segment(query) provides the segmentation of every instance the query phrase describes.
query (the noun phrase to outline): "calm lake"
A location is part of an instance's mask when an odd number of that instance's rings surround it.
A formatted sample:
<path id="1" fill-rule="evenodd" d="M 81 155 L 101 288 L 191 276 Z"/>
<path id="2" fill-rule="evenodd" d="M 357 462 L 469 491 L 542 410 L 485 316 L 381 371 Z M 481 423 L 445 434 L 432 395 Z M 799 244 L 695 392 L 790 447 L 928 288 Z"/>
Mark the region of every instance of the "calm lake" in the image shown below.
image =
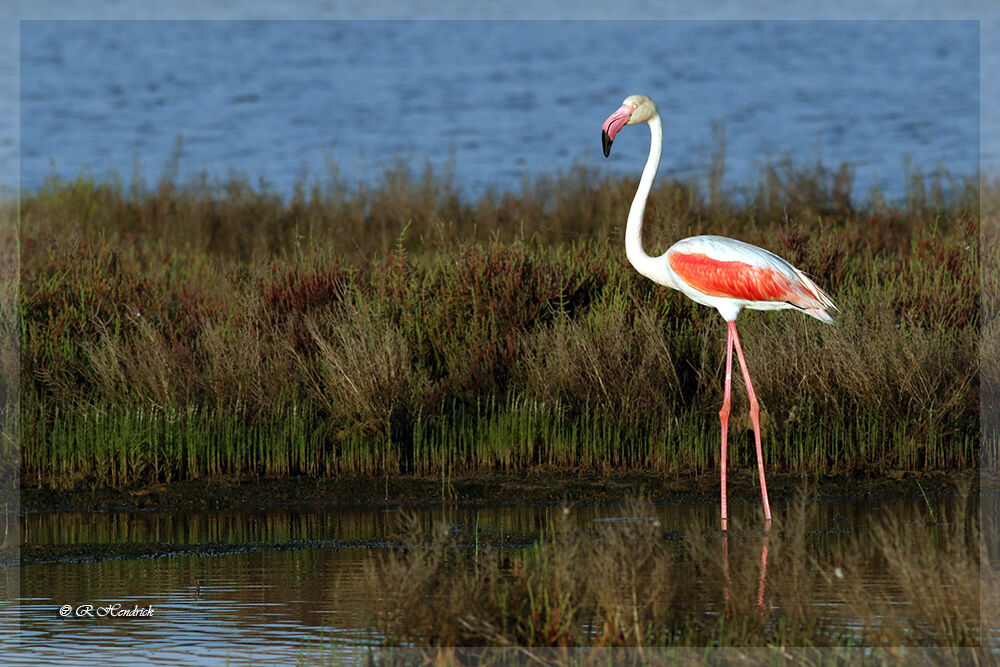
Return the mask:
<path id="1" fill-rule="evenodd" d="M 85 513 L 67 512 L 28 514 L 23 522 L 19 658 L 36 664 L 72 657 L 73 664 L 103 664 L 140 659 L 157 664 L 288 663 L 318 660 L 357 665 L 382 639 L 369 616 L 380 600 L 370 600 L 363 585 L 363 561 L 394 546 L 402 511 L 413 513 L 426 531 L 443 522 L 468 550 L 494 543 L 514 552 L 537 542 L 559 505 L 536 504 L 498 506 L 383 506 L 353 509 L 303 505 L 277 511 Z M 911 527 L 920 540 L 947 557 L 951 532 L 943 521 L 958 498 L 885 498 L 813 503 L 805 534 L 807 550 L 824 571 L 833 573 L 841 563 L 833 554 L 855 537 L 871 539 L 890 513 Z M 718 544 L 717 507 L 712 503 L 656 504 L 651 515 L 635 516 L 624 505 L 571 505 L 569 518 L 578 531 L 612 530 L 626 520 L 658 521 L 664 538 L 680 545 L 702 531 Z M 754 580 L 760 575 L 763 605 L 771 605 L 771 592 L 758 564 L 767 558 L 757 503 L 732 504 L 732 517 L 748 528 L 731 532 L 727 551 L 734 562 L 750 563 Z M 850 634 L 863 631 L 858 622 L 838 601 L 835 578 L 815 592 L 812 602 L 824 620 Z M 859 575 L 870 594 L 903 606 L 909 604 L 892 585 L 884 560 L 871 559 Z M 722 614 L 724 593 L 720 580 L 708 576 L 699 586 L 700 599 L 690 601 L 691 613 Z M 77 615 L 81 604 L 102 607 L 117 603 L 124 609 L 153 608 L 153 617 L 114 618 Z M 791 505 L 775 503 L 775 518 L 783 517 Z M 982 500 L 996 511 L 996 498 Z M 71 610 L 67 619 L 59 613 L 64 605 Z M 937 508 L 934 521 L 927 515 L 930 507 Z M 979 608 L 965 611 L 977 618 Z"/>
<path id="2" fill-rule="evenodd" d="M 703 181 L 722 140 L 726 144 L 724 187 L 738 192 L 759 176 L 760 166 L 789 156 L 798 164 L 854 165 L 856 196 L 864 200 L 874 185 L 896 199 L 906 190 L 906 164 L 926 175 L 942 168 L 962 177 L 974 173 L 980 161 L 980 26 L 968 21 L 24 21 L 20 31 L 20 186 L 34 190 L 52 173 L 71 179 L 81 173 L 153 184 L 164 174 L 185 180 L 203 172 L 224 179 L 236 172 L 288 195 L 297 181 L 320 185 L 375 183 L 401 159 L 417 171 L 429 164 L 439 173 L 453 172 L 456 186 L 465 193 L 518 190 L 525 180 L 580 164 L 618 175 L 638 175 L 648 149 L 648 133 L 625 133 L 610 161 L 601 157 L 600 124 L 632 92 L 648 93 L 659 105 L 665 121 L 664 175 Z M 168 165 L 181 137 L 177 168 Z M 983 163 L 996 165 L 996 157 L 985 148 Z"/>

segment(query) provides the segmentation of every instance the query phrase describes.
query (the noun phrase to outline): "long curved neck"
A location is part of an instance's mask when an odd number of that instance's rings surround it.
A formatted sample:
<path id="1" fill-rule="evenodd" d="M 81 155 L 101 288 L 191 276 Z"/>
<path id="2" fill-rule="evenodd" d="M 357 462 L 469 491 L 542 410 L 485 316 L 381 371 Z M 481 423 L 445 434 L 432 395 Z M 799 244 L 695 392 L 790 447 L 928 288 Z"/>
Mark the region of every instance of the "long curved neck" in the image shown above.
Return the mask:
<path id="1" fill-rule="evenodd" d="M 663 135 L 661 119 L 658 113 L 648 121 L 651 137 L 650 152 L 628 215 L 625 236 L 626 255 L 633 266 L 639 273 L 657 282 L 663 282 L 663 272 L 658 261 L 644 252 L 642 241 L 642 222 L 648 196 L 657 171 L 661 156 Z"/>

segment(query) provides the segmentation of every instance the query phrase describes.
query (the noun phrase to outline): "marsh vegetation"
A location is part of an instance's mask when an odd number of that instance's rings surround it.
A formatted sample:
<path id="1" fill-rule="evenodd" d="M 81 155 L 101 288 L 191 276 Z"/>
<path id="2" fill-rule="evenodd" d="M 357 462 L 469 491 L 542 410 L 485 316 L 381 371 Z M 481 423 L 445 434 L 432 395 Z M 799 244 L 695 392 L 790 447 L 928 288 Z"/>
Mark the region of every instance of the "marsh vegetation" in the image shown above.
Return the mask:
<path id="1" fill-rule="evenodd" d="M 5 370 L 21 368 L 21 450 L 5 439 L 6 452 L 20 459 L 23 484 L 60 488 L 125 485 L 216 476 L 450 474 L 573 467 L 695 475 L 716 468 L 724 325 L 718 315 L 636 275 L 623 255 L 621 229 L 636 182 L 603 179 L 583 166 L 524 185 L 519 193 L 487 192 L 473 202 L 461 199 L 448 173 L 416 175 L 399 163 L 378 183 L 349 190 L 334 171 L 325 183 L 299 187 L 289 199 L 238 178 L 176 183 L 169 174 L 152 190 L 111 181 L 54 179 L 20 198 L 20 349 L 4 349 Z M 995 315 L 980 316 L 980 184 L 973 179 L 913 173 L 906 201 L 888 204 L 875 191 L 860 204 L 850 190 L 850 170 L 784 163 L 764 169 L 758 183 L 737 193 L 663 180 L 649 198 L 646 244 L 652 253 L 685 235 L 717 232 L 772 249 L 817 279 L 840 307 L 837 326 L 825 326 L 793 313 L 747 313 L 740 322 L 764 416 L 766 458 L 771 469 L 805 473 L 971 468 L 979 463 L 979 331 L 997 332 Z M 752 465 L 752 448 L 739 445 L 745 419 L 738 388 L 731 466 Z M 982 247 L 985 267 L 997 267 L 997 243 Z"/>

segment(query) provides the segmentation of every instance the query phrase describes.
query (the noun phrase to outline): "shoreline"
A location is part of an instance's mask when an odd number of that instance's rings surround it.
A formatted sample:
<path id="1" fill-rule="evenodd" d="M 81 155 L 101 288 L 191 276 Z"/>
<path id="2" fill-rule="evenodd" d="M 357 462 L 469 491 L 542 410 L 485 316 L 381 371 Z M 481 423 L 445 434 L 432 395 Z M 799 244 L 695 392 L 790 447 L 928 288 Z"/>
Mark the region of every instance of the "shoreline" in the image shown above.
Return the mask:
<path id="1" fill-rule="evenodd" d="M 473 507 L 528 505 L 624 505 L 640 498 L 653 504 L 718 504 L 719 480 L 714 475 L 666 480 L 650 473 L 579 473 L 539 470 L 523 473 L 470 475 L 446 481 L 446 495 L 442 499 L 440 478 L 296 478 L 249 480 L 205 480 L 120 489 L 57 491 L 42 489 L 22 489 L 20 515 L 66 512 L 106 513 L 311 511 L 336 509 L 348 511 L 377 507 L 392 509 L 454 505 Z M 982 495 L 981 482 L 993 495 L 1000 486 L 1000 476 L 992 475 L 982 479 L 978 470 L 920 472 L 892 471 L 880 476 L 824 475 L 804 479 L 799 475 L 774 473 L 767 482 L 772 508 L 792 501 L 805 490 L 815 502 L 865 499 L 927 499 L 951 496 L 963 491 L 974 497 Z M 184 544 L 169 542 L 83 543 L 53 545 L 24 542 L 0 546 L 0 566 L 186 556 L 217 556 L 250 551 L 327 548 L 382 548 L 386 543 L 382 538 L 371 541 L 320 539 L 227 543 L 215 542 Z M 730 475 L 729 505 L 760 502 L 753 468 Z"/>
<path id="2" fill-rule="evenodd" d="M 20 488 L 20 514 L 72 511 L 109 512 L 154 511 L 270 510 L 299 506 L 334 506 L 343 508 L 377 505 L 479 504 L 596 503 L 626 502 L 641 496 L 653 503 L 685 503 L 718 502 L 719 476 L 706 474 L 698 477 L 668 478 L 648 472 L 586 472 L 535 470 L 516 473 L 478 473 L 450 478 L 409 476 L 316 478 L 310 477 L 243 479 L 221 478 L 116 488 L 61 490 L 38 488 Z M 973 496 L 980 491 L 980 470 L 930 471 L 931 472 L 890 471 L 877 475 L 837 474 L 807 475 L 775 473 L 768 476 L 768 490 L 772 504 L 784 502 L 798 495 L 804 488 L 818 499 L 831 500 L 871 497 L 910 497 L 951 495 L 966 483 Z M 756 470 L 748 469 L 729 472 L 728 494 L 731 503 L 757 502 Z"/>

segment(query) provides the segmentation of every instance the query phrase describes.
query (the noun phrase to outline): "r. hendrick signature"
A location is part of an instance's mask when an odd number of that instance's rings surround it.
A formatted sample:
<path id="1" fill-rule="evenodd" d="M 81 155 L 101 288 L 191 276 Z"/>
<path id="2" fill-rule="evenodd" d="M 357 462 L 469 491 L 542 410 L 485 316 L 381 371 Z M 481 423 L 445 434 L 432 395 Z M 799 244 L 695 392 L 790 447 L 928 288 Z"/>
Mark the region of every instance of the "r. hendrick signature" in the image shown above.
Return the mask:
<path id="1" fill-rule="evenodd" d="M 75 607 L 71 605 L 62 605 L 59 609 L 59 616 L 64 617 L 72 616 L 97 618 L 108 617 L 148 617 L 153 615 L 155 609 L 151 606 L 143 607 L 136 605 L 132 608 L 125 608 L 120 602 L 101 606 L 97 606 L 90 604 L 82 604 Z"/>

